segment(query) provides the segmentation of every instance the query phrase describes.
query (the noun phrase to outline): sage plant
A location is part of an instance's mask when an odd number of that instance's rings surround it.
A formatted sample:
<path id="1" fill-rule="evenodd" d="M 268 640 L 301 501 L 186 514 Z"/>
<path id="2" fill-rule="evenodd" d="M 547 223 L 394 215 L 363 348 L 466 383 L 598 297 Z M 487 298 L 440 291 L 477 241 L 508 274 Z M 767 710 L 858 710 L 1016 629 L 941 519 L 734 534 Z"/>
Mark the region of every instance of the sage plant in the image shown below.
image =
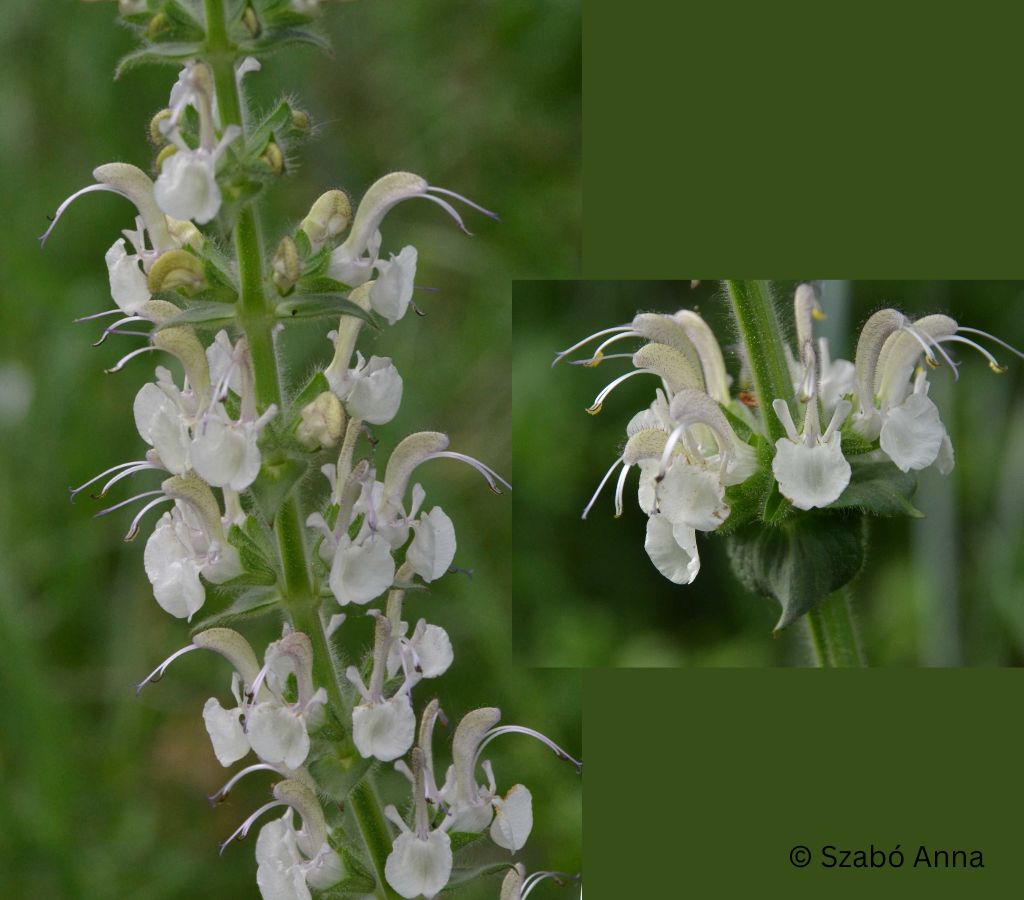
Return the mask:
<path id="1" fill-rule="evenodd" d="M 843 588 L 859 573 L 864 560 L 868 516 L 920 516 L 911 501 L 918 471 L 932 467 L 945 475 L 954 467 L 954 449 L 929 392 L 930 371 L 943 368 L 960 377 L 952 349 L 963 346 L 978 353 L 994 373 L 1005 370 L 981 340 L 1021 356 L 1002 340 L 937 313 L 914 319 L 895 309 L 879 309 L 862 325 L 853 361 L 832 358 L 826 338 L 814 336 L 814 321 L 824 317 L 815 286 L 801 283 L 794 292 L 792 321 L 784 328 L 768 282 L 727 281 L 722 285 L 736 323 L 740 369 L 737 379 L 728 374 L 721 343 L 701 316 L 685 308 L 673 314 L 641 312 L 630 322 L 600 330 L 556 355 L 555 363 L 598 343 L 576 364 L 592 368 L 611 360 L 628 360 L 628 369 L 600 390 L 588 412 L 597 415 L 615 389 L 628 378 L 655 376 L 654 402 L 628 420 L 623 447 L 582 513 L 585 519 L 617 469 L 614 510 L 621 516 L 629 471 L 639 470 L 638 504 L 648 517 L 644 549 L 659 572 L 675 584 L 690 585 L 700 572 L 697 532 L 725 535 L 734 573 L 753 591 L 775 598 L 782 607 L 776 633 L 806 615 L 818 661 L 823 665 L 859 665 L 863 661 Z M 628 352 L 605 352 L 631 344 L 642 345 Z"/>
<path id="2" fill-rule="evenodd" d="M 497 774 L 483 755 L 491 740 L 513 734 L 533 737 L 579 769 L 581 764 L 533 728 L 502 724 L 500 710 L 485 706 L 465 714 L 454 729 L 450 753 L 435 758 L 435 726 L 445 717 L 429 686 L 453 665 L 454 649 L 444 628 L 408 614 L 405 605 L 452 570 L 457 546 L 454 523 L 415 480 L 420 467 L 448 459 L 471 465 L 496 494 L 509 486 L 491 467 L 450 447 L 446 434 L 427 430 L 404 436 L 386 460 L 375 452 L 374 430 L 394 419 L 403 398 L 403 379 L 393 359 L 359 352 L 359 338 L 368 327 L 381 332 L 415 308 L 416 247 L 383 257 L 381 230 L 390 211 L 406 200 L 427 199 L 466 231 L 459 207 L 496 219 L 481 206 L 414 173 L 392 172 L 368 187 L 354 211 L 346 193 L 331 188 L 311 204 L 308 215 L 264 253 L 260 201 L 285 172 L 294 145 L 310 131 L 309 116 L 287 99 L 260 116 L 251 112 L 244 85 L 259 74 L 261 56 L 296 43 L 323 43 L 312 23 L 322 4 L 311 0 L 120 0 L 120 14 L 144 42 L 122 65 L 168 61 L 181 66 L 165 107 L 150 122 L 155 178 L 133 165 L 114 161 L 95 168 L 92 182 L 61 203 L 43 243 L 71 204 L 92 191 L 114 192 L 135 206 L 134 222 L 112 244 L 105 257 L 114 309 L 82 316 L 83 321 L 114 317 L 97 341 L 126 338 L 136 344 L 109 372 L 154 353 L 163 362 L 134 396 L 134 420 L 145 449 L 75 488 L 73 496 L 92 486 L 101 497 L 146 473 L 160 473 L 160 485 L 110 505 L 102 515 L 137 506 L 125 539 L 147 532 L 143 562 L 156 602 L 170 615 L 194 624 L 189 639 L 138 685 L 139 690 L 162 677 L 173 661 L 195 650 L 213 651 L 230 666 L 201 712 L 216 758 L 225 768 L 244 763 L 211 798 L 220 801 L 247 774 L 272 773 L 272 798 L 246 818 L 221 849 L 262 823 L 255 845 L 257 884 L 265 900 L 311 897 L 430 897 L 488 874 L 507 875 L 501 896 L 526 896 L 541 875 L 526 877 L 513 860 L 533 829 L 530 788 Z M 278 347 L 278 334 L 299 320 L 328 323 L 334 355 L 302 385 L 285 384 Z M 332 638 L 353 614 L 373 617 L 373 645 L 344 666 Z M 258 652 L 233 625 L 267 614 L 283 619 L 280 637 Z M 379 765 L 393 766 L 408 782 L 407 790 L 382 806 Z M 488 839 L 505 859 L 483 868 L 466 866 L 470 846 Z M 159 508 L 161 516 L 151 528 L 146 515 Z"/>

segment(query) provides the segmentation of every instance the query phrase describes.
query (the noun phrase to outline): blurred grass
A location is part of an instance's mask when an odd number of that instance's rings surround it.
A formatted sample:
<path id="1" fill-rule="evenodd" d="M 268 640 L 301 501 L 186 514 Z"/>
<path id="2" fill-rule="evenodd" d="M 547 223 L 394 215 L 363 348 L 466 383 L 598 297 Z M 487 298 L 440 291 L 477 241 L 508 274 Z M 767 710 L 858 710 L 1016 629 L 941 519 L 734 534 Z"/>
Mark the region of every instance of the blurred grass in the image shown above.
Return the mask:
<path id="1" fill-rule="evenodd" d="M 703 568 L 693 586 L 677 587 L 658 574 L 643 551 L 645 518 L 635 503 L 635 472 L 629 483 L 625 516 L 613 519 L 611 483 L 585 521 L 578 516 L 621 446 L 627 420 L 653 398 L 653 379 L 632 379 L 616 390 L 597 417 L 584 413 L 601 387 L 626 370 L 626 361 L 609 361 L 594 369 L 550 365 L 555 353 L 598 329 L 628 322 L 638 310 L 670 312 L 684 306 L 700 310 L 721 339 L 732 374 L 737 372 L 732 325 L 716 282 L 705 282 L 692 291 L 688 282 L 520 282 L 515 287 L 514 420 L 516 594 L 545 600 L 527 605 L 526 631 L 539 636 L 529 655 L 532 662 L 592 666 L 753 666 L 809 663 L 809 649 L 800 626 L 773 641 L 771 633 L 778 611 L 773 602 L 746 594 L 730 573 L 722 541 L 713 535 L 697 539 Z M 1008 371 L 996 376 L 973 350 L 956 346 L 962 374 L 955 385 L 947 367 L 931 374 L 932 389 L 957 453 L 956 469 L 945 479 L 932 469 L 921 474 L 915 502 L 926 515 L 925 520 L 872 520 L 868 565 L 852 588 L 869 661 L 875 665 L 1019 665 L 1024 663 L 1024 364 L 1024 360 L 991 346 Z M 860 324 L 876 309 L 891 304 L 913 315 L 945 311 L 964 324 L 984 329 L 1019 347 L 1024 346 L 1024 284 L 1000 282 L 829 282 L 823 300 L 833 355 L 851 358 Z M 794 282 L 778 282 L 780 309 L 790 310 Z"/>
<path id="2" fill-rule="evenodd" d="M 41 254 L 35 240 L 59 201 L 89 181 L 92 167 L 117 158 L 150 168 L 147 120 L 165 102 L 175 69 L 142 69 L 112 83 L 112 69 L 133 38 L 113 23 L 113 4 L 5 0 L 0 45 L 0 180 L 8 229 L 0 254 L 0 428 L 0 695 L 6 700 L 0 728 L 0 897 L 157 899 L 190 896 L 256 897 L 252 840 L 217 855 L 217 846 L 266 795 L 269 781 L 258 774 L 245 781 L 229 802 L 211 811 L 204 798 L 228 778 L 212 756 L 199 713 L 206 696 L 228 697 L 229 671 L 214 656 L 189 656 L 137 700 L 133 684 L 186 639 L 186 629 L 157 608 L 142 569 L 142 546 L 121 543 L 127 517 L 91 518 L 99 505 L 84 496 L 70 506 L 66 488 L 142 451 L 131 421 L 131 400 L 152 369 L 141 361 L 114 377 L 101 374 L 129 345 L 89 346 L 97 329 L 70 320 L 110 306 L 102 254 L 133 214 L 122 199 L 96 194 L 77 202 Z M 575 2 L 362 2 L 330 7 L 325 18 L 336 52 L 331 59 L 306 50 L 273 58 L 248 83 L 264 106 L 284 91 L 298 97 L 318 124 L 316 139 L 297 154 L 290 179 L 270 194 L 267 241 L 289 229 L 327 187 L 342 186 L 358 197 L 379 174 L 404 167 L 500 212 L 501 225 L 472 215 L 466 220 L 477 236 L 467 240 L 433 206 L 409 204 L 388 217 L 385 252 L 413 242 L 420 250 L 420 281 L 438 290 L 416 298 L 428 316 L 411 316 L 361 349 L 395 357 L 407 385 L 400 419 L 381 431 L 383 454 L 408 430 L 446 429 L 454 448 L 477 456 L 508 476 L 511 465 L 511 315 L 509 285 L 512 276 L 575 273 L 579 248 L 579 5 Z M 524 648 L 534 643 L 511 592 L 513 529 L 511 497 L 494 497 L 472 470 L 439 460 L 417 473 L 432 502 L 443 505 L 456 523 L 460 545 L 456 563 L 474 570 L 473 580 L 453 575 L 409 609 L 450 630 L 457 662 L 437 689 L 451 720 L 477 705 L 499 705 L 506 721 L 534 725 L 575 751 L 580 750 L 579 678 L 571 673 L 526 670 Z M 581 861 L 581 790 L 577 777 L 540 747 L 512 737 L 490 751 L 501 783 L 527 783 L 536 798 L 536 832 L 522 856 L 529 868 L 575 868 Z M 330 350 L 320 330 L 306 326 L 285 334 L 291 376 L 297 379 Z M 271 623 L 247 630 L 255 641 L 274 637 Z M 357 620 L 350 631 L 364 641 L 369 629 Z M 496 882 L 466 897 L 495 895 Z"/>

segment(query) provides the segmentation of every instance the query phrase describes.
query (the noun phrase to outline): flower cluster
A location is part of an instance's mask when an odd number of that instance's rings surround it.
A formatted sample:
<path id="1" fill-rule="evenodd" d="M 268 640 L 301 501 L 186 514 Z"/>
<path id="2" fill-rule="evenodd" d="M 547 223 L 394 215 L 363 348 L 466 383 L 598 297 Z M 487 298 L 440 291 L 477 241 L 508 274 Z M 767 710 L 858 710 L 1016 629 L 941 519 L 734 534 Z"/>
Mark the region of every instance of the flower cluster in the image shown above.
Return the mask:
<path id="1" fill-rule="evenodd" d="M 105 254 L 114 309 L 82 318 L 117 317 L 96 343 L 117 336 L 143 340 L 108 372 L 152 351 L 170 355 L 181 372 L 160 365 L 134 398 L 134 420 L 145 451 L 73 488 L 72 497 L 95 484 L 101 497 L 132 476 L 160 473 L 159 485 L 101 511 L 102 516 L 143 500 L 125 538 L 135 539 L 149 510 L 168 504 L 146 541 L 143 564 L 158 605 L 178 619 L 202 616 L 188 645 L 174 653 L 138 686 L 157 681 L 173 661 L 195 649 L 213 650 L 231 664 L 230 701 L 211 696 L 201 712 L 216 757 L 225 768 L 252 757 L 211 799 L 222 800 L 242 777 L 261 770 L 274 773 L 273 801 L 255 811 L 224 844 L 244 836 L 267 811 L 284 807 L 284 815 L 263 825 L 256 843 L 257 882 L 265 900 L 297 900 L 329 887 L 356 896 L 386 891 L 380 877 L 403 897 L 433 897 L 449 883 L 457 855 L 449 834 L 489 834 L 496 847 L 515 854 L 533 828 L 532 794 L 520 783 L 499 794 L 492 767 L 479 756 L 491 739 L 510 732 L 527 733 L 572 760 L 540 733 L 518 726 L 500 726 L 498 709 L 470 711 L 454 731 L 451 767 L 440 786 L 434 777 L 433 729 L 442 712 L 436 699 L 412 696 L 423 680 L 440 678 L 454 662 L 452 643 L 442 626 L 403 617 L 407 592 L 425 593 L 452 568 L 458 551 L 454 523 L 439 505 L 426 506 L 426 491 L 413 477 L 430 460 L 451 459 L 475 467 L 496 494 L 509 484 L 484 463 L 452 449 L 445 433 L 425 431 L 407 435 L 383 461 L 370 428 L 390 423 L 401 406 L 404 382 L 392 358 L 363 355 L 355 348 L 363 326 L 396 325 L 413 305 L 418 253 L 411 245 L 384 258 L 381 228 L 388 213 L 405 200 L 428 199 L 467 231 L 455 201 L 495 219 L 493 212 L 411 173 L 393 172 L 370 186 L 355 210 L 342 190 L 326 191 L 265 261 L 252 200 L 284 170 L 283 146 L 309 122 L 285 100 L 256 126 L 244 121 L 243 79 L 260 65 L 244 57 L 224 79 L 200 53 L 185 61 L 165 107 L 152 120 L 156 179 L 128 163 L 110 163 L 94 170 L 94 182 L 62 202 L 43 242 L 73 201 L 87 193 L 106 190 L 132 201 L 138 216 Z M 282 389 L 275 340 L 295 317 L 330 320 L 333 355 L 302 387 Z M 374 640 L 365 665 L 342 666 L 332 639 L 355 605 L 374 620 Z M 377 814 L 373 763 L 391 763 L 411 781 L 412 825 L 393 807 Z M 276 613 L 285 620 L 280 637 L 265 647 L 262 664 L 246 637 L 223 624 Z M 247 7 L 247 14 L 290 27 L 320 11 L 318 2 L 266 2 Z M 349 772 L 342 789 L 321 781 L 324 766 Z M 125 17 L 148 16 L 150 4 L 120 3 Z M 391 851 L 362 826 L 378 820 Z M 225 255 L 223 236 L 234 239 L 235 259 Z"/>
<path id="2" fill-rule="evenodd" d="M 624 447 L 583 512 L 585 519 L 611 475 L 621 466 L 615 493 L 615 513 L 620 516 L 629 469 L 639 469 L 639 504 L 648 517 L 645 549 L 659 571 L 676 584 L 690 584 L 701 568 L 695 533 L 734 529 L 748 519 L 750 490 L 758 490 L 760 506 L 776 489 L 791 509 L 805 511 L 843 505 L 857 479 L 853 465 L 883 462 L 905 473 L 932 467 L 947 474 L 955 463 L 952 445 L 935 404 L 929 398 L 928 370 L 947 364 L 956 376 L 958 366 L 949 351 L 950 344 L 963 344 L 979 352 L 996 372 L 1004 371 L 989 350 L 967 335 L 982 336 L 1006 347 L 997 337 L 960 325 L 947 315 L 929 315 L 915 320 L 894 309 L 875 312 L 861 328 L 854 362 L 832 358 L 826 338 L 813 336 L 813 320 L 825 317 L 813 286 L 801 283 L 794 296 L 795 346 L 784 347 L 790 397 L 757 397 L 752 390 L 745 348 L 735 394 L 721 347 L 706 322 L 696 312 L 683 309 L 674 314 L 640 313 L 631 323 L 599 331 L 556 355 L 555 364 L 601 337 L 590 357 L 573 363 L 591 368 L 611 359 L 629 359 L 633 368 L 603 388 L 588 411 L 596 415 L 617 385 L 637 375 L 654 375 L 659 381 L 652 404 L 629 420 Z M 607 347 L 626 340 L 643 342 L 635 352 L 606 354 Z M 777 422 L 785 434 L 772 441 L 771 434 Z"/>

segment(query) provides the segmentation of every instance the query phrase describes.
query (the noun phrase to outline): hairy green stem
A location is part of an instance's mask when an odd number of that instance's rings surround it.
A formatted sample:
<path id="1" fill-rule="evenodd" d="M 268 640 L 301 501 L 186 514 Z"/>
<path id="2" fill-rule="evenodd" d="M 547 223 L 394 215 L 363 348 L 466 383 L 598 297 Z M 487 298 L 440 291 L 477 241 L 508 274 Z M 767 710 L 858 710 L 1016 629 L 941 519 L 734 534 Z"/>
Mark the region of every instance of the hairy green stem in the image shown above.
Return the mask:
<path id="1" fill-rule="evenodd" d="M 755 394 L 769 437 L 773 443 L 785 435 L 785 429 L 771 408 L 772 400 L 782 399 L 792 406 L 795 399 L 784 347 L 784 334 L 778 318 L 769 282 L 729 280 L 725 285 L 744 346 L 754 382 Z"/>
<path id="2" fill-rule="evenodd" d="M 308 635 L 313 647 L 315 680 L 327 690 L 330 706 L 341 724 L 351 722 L 351 710 L 346 702 L 337 665 L 320 614 L 320 601 L 313 588 L 301 513 L 294 494 L 284 499 L 273 520 L 284 576 L 284 604 L 295 629 Z M 233 230 L 240 288 L 237 320 L 246 337 L 252 360 L 257 406 L 261 413 L 273 404 L 281 405 L 280 371 L 273 341 L 274 314 L 264 288 L 262 243 L 258 213 L 250 203 L 241 209 Z M 244 128 L 242 106 L 234 73 L 235 48 L 230 42 L 226 30 L 225 0 L 204 0 L 207 26 L 207 60 L 213 72 L 222 125 L 234 124 Z M 371 775 L 367 775 L 349 795 L 348 803 L 355 816 L 377 876 L 377 895 L 380 900 L 397 900 L 398 896 L 388 887 L 383 868 L 391 848 L 391 835 L 382 811 Z"/>
<path id="3" fill-rule="evenodd" d="M 349 794 L 348 802 L 353 811 L 365 845 L 370 855 L 378 883 L 375 895 L 382 900 L 396 900 L 399 896 L 389 886 L 385 877 L 385 866 L 387 857 L 391 850 L 391 834 L 372 783 L 364 778 Z"/>
<path id="4" fill-rule="evenodd" d="M 850 612 L 849 593 L 845 588 L 835 592 L 807 614 L 807 623 L 816 657 L 819 666 L 833 668 L 861 667 L 865 665 Z"/>

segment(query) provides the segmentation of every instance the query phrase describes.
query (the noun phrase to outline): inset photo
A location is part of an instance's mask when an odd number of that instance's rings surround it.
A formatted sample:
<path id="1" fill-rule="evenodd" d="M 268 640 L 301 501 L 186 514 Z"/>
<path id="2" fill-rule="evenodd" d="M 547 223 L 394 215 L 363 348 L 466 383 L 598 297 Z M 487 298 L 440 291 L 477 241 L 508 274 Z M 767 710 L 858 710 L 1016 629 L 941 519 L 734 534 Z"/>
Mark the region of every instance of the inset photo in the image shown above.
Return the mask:
<path id="1" fill-rule="evenodd" d="M 1024 360 L 1024 319 L 1011 313 L 1024 301 L 1023 282 L 733 281 L 515 283 L 514 426 L 516 592 L 537 601 L 524 606 L 523 632 L 534 639 L 524 650 L 532 664 L 580 666 L 1016 666 L 1024 663 Z"/>

